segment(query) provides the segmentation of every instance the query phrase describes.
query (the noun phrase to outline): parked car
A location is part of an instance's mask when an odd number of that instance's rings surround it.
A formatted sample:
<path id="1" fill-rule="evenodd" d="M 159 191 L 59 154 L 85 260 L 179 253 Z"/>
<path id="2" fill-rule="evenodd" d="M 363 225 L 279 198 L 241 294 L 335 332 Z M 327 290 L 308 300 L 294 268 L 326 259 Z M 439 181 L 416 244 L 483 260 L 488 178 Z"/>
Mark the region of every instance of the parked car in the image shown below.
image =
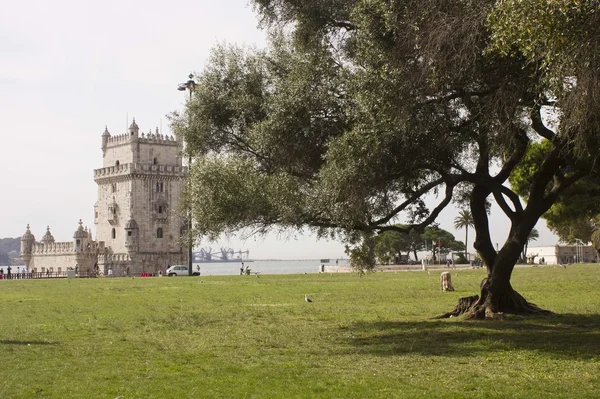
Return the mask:
<path id="1" fill-rule="evenodd" d="M 187 276 L 189 275 L 188 270 L 188 266 L 186 265 L 173 265 L 166 270 L 166 275 L 169 276 Z M 196 266 L 193 271 L 192 275 L 195 276 L 199 276 L 200 274 L 200 270 L 199 266 Z"/>

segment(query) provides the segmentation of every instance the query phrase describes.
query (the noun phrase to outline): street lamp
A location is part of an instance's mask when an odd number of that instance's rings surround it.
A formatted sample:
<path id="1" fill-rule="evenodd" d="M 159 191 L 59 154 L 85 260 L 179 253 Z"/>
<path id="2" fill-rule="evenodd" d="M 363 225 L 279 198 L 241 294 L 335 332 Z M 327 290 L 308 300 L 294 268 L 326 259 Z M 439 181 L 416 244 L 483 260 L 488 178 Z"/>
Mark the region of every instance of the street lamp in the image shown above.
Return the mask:
<path id="1" fill-rule="evenodd" d="M 577 257 L 576 263 L 583 263 L 583 246 L 584 244 L 582 240 L 577 238 L 575 238 L 576 244 L 576 259 Z"/>
<path id="2" fill-rule="evenodd" d="M 188 247 L 188 272 L 189 276 L 192 276 L 193 270 L 193 257 L 192 253 L 193 241 L 192 222 L 191 203 L 188 203 L 187 215 L 188 219 L 188 235 L 189 240 Z M 194 80 L 194 74 L 189 74 L 187 82 L 179 84 L 177 90 L 180 91 L 189 91 L 189 98 L 188 102 L 191 102 L 193 92 L 194 92 L 196 84 Z M 188 142 L 188 182 L 190 190 L 191 188 L 191 153 Z M 187 122 L 191 121 L 191 117 L 190 115 Z M 190 125 L 188 122 L 188 129 Z M 190 192 L 191 195 L 191 189 Z"/>

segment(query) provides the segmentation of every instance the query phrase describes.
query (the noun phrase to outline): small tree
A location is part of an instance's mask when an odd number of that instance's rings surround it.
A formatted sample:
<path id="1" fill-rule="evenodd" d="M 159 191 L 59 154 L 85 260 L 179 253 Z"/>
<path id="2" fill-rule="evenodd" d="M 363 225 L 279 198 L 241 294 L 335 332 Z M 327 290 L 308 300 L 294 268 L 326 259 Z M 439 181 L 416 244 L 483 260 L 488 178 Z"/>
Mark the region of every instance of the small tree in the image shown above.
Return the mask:
<path id="1" fill-rule="evenodd" d="M 528 244 L 532 241 L 537 241 L 537 238 L 539 238 L 539 232 L 534 227 L 529 234 L 528 237 L 527 241 L 524 247 L 522 255 L 522 259 L 526 261 L 527 259 L 527 254 Z"/>

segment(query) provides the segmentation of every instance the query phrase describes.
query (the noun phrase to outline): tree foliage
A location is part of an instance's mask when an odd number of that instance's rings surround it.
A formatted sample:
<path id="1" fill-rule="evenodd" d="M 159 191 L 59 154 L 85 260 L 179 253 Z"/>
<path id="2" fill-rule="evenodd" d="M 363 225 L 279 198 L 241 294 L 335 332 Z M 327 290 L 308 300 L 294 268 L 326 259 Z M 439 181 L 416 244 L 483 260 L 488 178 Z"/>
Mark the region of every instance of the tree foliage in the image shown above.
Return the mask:
<path id="1" fill-rule="evenodd" d="M 407 260 L 412 253 L 415 261 L 419 260 L 417 252 L 424 251 L 431 251 L 434 247 L 436 253 L 441 253 L 446 254 L 452 251 L 460 251 L 464 250 L 464 243 L 456 240 L 453 234 L 437 226 L 426 226 L 422 234 L 418 234 L 415 230 L 411 230 L 408 234 L 395 231 L 387 231 L 373 238 L 374 242 L 374 254 L 380 263 L 387 264 L 401 261 L 403 253 L 406 254 Z"/>
<path id="2" fill-rule="evenodd" d="M 572 244 L 578 239 L 588 243 L 591 239 L 591 234 L 600 223 L 600 204 L 598 200 L 600 196 L 600 181 L 595 173 L 583 177 L 565 190 L 563 194 L 542 217 L 546 220 L 548 227 L 559 236 L 561 241 Z M 531 144 L 523 160 L 510 177 L 511 188 L 526 200 L 529 194 L 529 183 L 537 172 L 545 156 L 549 153 L 551 146 L 548 141 Z"/>
<path id="3" fill-rule="evenodd" d="M 218 46 L 200 77 L 193 97 L 182 114 L 173 113 L 172 121 L 176 133 L 184 137 L 195 160 L 192 170 L 191 203 L 199 234 L 213 236 L 244 227 L 263 233 L 273 228 L 313 228 L 320 236 L 337 236 L 354 243 L 381 231 L 424 231 L 453 200 L 469 204 L 476 233 L 474 245 L 488 268 L 489 276 L 481 291 L 486 302 L 466 301 L 477 308 L 477 315 L 510 308 L 534 309 L 510 287 L 511 273 L 536 222 L 574 183 L 586 176 L 597 177 L 598 168 L 595 159 L 600 149 L 598 6 L 597 2 L 520 0 L 493 1 L 435 0 L 305 0 L 254 0 L 271 43 L 265 50 Z M 545 143 L 530 179 L 522 182 L 528 203 L 523 206 L 516 191 L 506 183 L 519 165 L 527 162 L 528 148 L 539 142 Z M 511 223 L 509 236 L 499 253 L 492 243 L 487 210 L 488 198 L 494 198 Z M 554 124 L 543 117 L 549 109 L 560 115 Z M 434 196 L 438 201 L 429 207 L 423 197 Z"/>

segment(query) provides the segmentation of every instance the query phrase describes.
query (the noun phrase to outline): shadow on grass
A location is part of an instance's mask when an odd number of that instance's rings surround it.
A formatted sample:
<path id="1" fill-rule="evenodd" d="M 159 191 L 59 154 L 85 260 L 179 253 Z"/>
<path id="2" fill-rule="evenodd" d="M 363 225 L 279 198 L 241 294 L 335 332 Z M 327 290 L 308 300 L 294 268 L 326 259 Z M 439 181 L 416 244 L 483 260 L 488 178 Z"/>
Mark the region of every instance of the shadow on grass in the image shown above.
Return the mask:
<path id="1" fill-rule="evenodd" d="M 0 345 L 55 345 L 58 343 L 47 341 L 29 341 L 9 340 L 0 340 Z"/>
<path id="2" fill-rule="evenodd" d="M 485 355 L 495 352 L 518 350 L 542 352 L 558 357 L 584 360 L 600 356 L 600 315 L 578 315 L 566 314 L 547 317 L 526 318 L 514 317 L 501 321 L 435 320 L 362 323 L 353 324 L 343 330 L 352 334 L 352 338 L 348 338 L 348 343 L 360 351 L 383 356 L 394 356 L 415 353 L 430 356 L 462 356 Z"/>

